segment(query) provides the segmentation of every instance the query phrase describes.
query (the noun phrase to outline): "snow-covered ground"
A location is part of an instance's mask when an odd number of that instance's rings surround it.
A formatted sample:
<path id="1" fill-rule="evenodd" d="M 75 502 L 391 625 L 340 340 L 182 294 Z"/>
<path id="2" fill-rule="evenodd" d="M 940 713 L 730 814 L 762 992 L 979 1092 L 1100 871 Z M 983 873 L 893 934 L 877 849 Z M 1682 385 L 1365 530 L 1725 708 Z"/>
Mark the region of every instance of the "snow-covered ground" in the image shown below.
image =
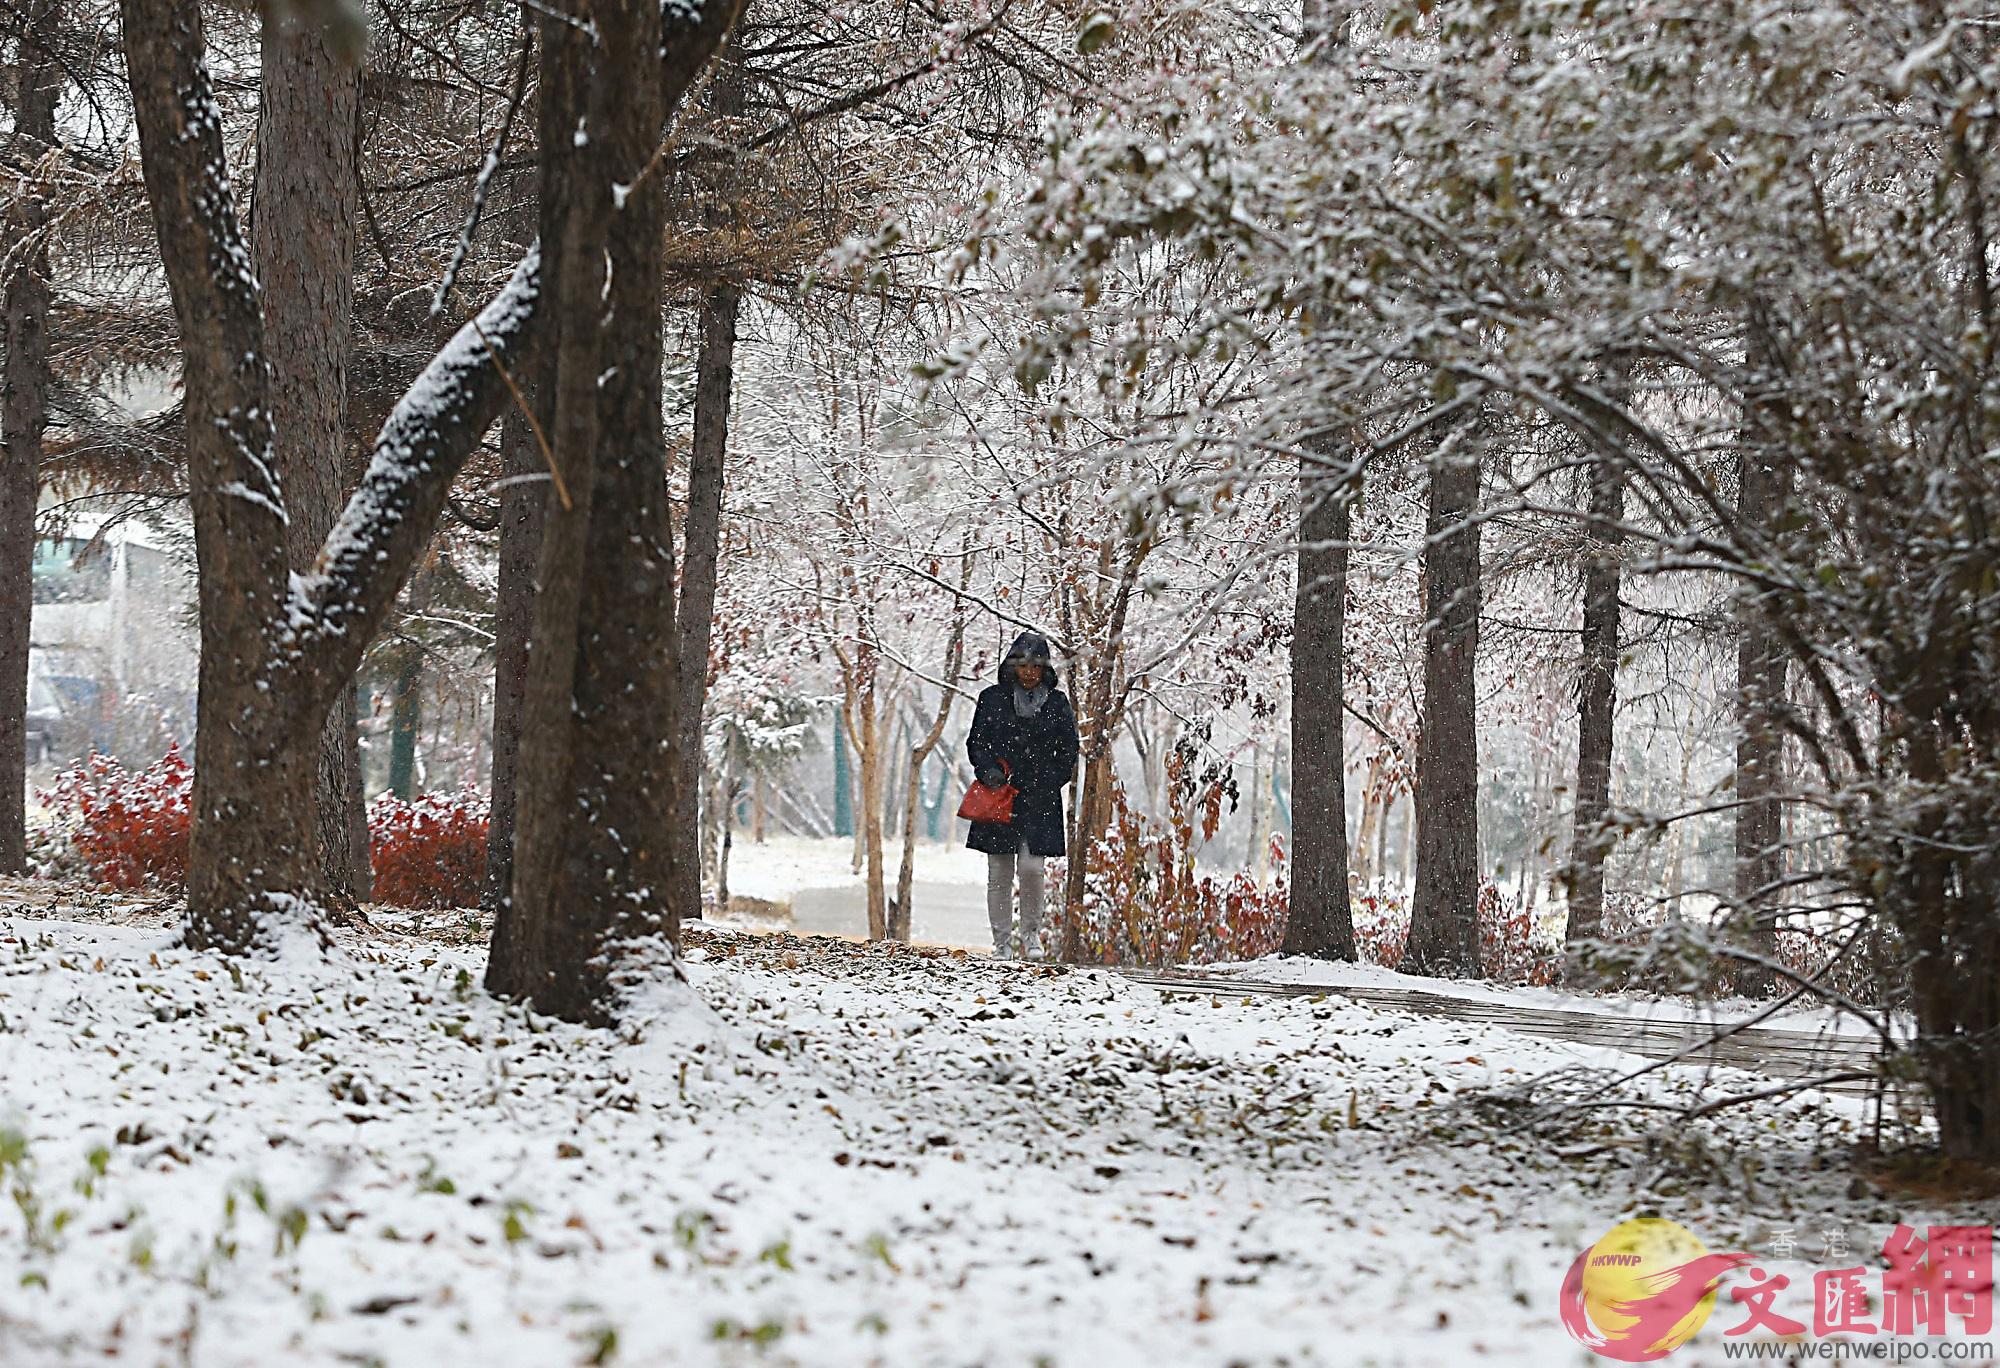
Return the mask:
<path id="1" fill-rule="evenodd" d="M 860 884 L 863 877 L 852 870 L 853 841 L 846 838 L 816 838 L 776 833 L 760 845 L 739 834 L 732 845 L 729 875 L 731 893 L 771 902 L 787 902 L 801 889 L 834 888 Z M 958 843 L 947 845 L 922 840 L 917 847 L 913 866 L 917 880 L 940 884 L 985 885 L 985 856 Z M 902 852 L 900 841 L 886 841 L 884 857 L 888 883 L 893 887 Z"/>
<path id="2" fill-rule="evenodd" d="M 750 916 L 726 915 L 722 921 L 757 929 L 790 928 L 806 934 L 866 936 L 868 926 L 866 882 L 853 868 L 851 839 L 774 836 L 763 844 L 740 840 L 733 848 L 730 879 L 733 904 L 747 896 L 761 904 Z M 986 949 L 992 944 L 985 909 L 986 856 L 962 846 L 920 842 L 913 861 L 912 938 L 919 944 Z M 900 842 L 888 842 L 884 854 L 886 892 L 893 898 L 902 849 Z"/>
<path id="3" fill-rule="evenodd" d="M 1478 1098 L 1573 1062 L 1570 1055 L 1500 1029 L 1418 1018 L 1331 998 L 1225 1002 L 1166 998 L 1108 974 L 994 963 L 960 954 L 710 931 L 695 935 L 687 974 L 626 1032 L 582 1031 L 495 1002 L 480 992 L 481 950 L 377 930 L 346 938 L 336 956 L 247 966 L 171 948 L 161 930 L 21 915 L 0 922 L 0 1182 L 16 1196 L 0 1213 L 0 1364 L 385 1365 L 721 1364 L 876 1365 L 1543 1365 L 1597 1363 L 1558 1327 L 1556 1289 L 1575 1254 L 1621 1217 L 1653 1209 L 1695 1228 L 1713 1247 L 1754 1248 L 1776 1228 L 1844 1228 L 1858 1250 L 1916 1211 L 1821 1157 L 1855 1137 L 1858 1106 L 1805 1098 L 1668 1124 L 1646 1111 L 1597 1110 L 1555 1135 L 1535 1131 L 1523 1106 Z M 1713 1329 L 1674 1363 L 1722 1362 Z M 1694 1083 L 1661 1077 L 1655 1098 Z"/>

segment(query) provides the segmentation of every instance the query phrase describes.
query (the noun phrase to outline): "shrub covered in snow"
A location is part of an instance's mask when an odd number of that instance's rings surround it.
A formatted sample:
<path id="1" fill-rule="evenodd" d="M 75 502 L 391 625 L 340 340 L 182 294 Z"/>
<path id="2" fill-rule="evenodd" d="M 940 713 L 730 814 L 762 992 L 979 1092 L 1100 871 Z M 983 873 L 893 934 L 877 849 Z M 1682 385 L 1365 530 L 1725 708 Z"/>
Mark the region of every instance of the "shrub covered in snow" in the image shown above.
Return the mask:
<path id="1" fill-rule="evenodd" d="M 1477 910 L 1481 974 L 1495 981 L 1547 986 L 1561 978 L 1564 951 L 1558 941 L 1537 925 L 1537 919 L 1527 904 L 1501 891 L 1493 881 L 1483 880 Z M 1409 933 L 1410 911 L 1406 887 L 1380 880 L 1355 890 L 1351 901 L 1359 959 L 1388 968 L 1400 965 Z"/>
<path id="2" fill-rule="evenodd" d="M 1088 961 L 1156 966 L 1243 960 L 1275 953 L 1282 940 L 1288 903 L 1282 841 L 1272 840 L 1272 876 L 1262 884 L 1246 870 L 1225 879 L 1197 870 L 1194 854 L 1198 839 L 1214 835 L 1224 792 L 1212 784 L 1201 794 L 1197 812 L 1189 812 L 1188 794 L 1176 771 L 1169 785 L 1165 820 L 1151 819 L 1133 809 L 1121 786 L 1112 790 L 1113 815 L 1106 834 L 1089 852 L 1085 902 L 1081 914 L 1082 959 Z M 1045 926 L 1046 935 L 1057 935 L 1052 918 Z"/>
<path id="3" fill-rule="evenodd" d="M 1358 958 L 1365 962 L 1392 968 L 1401 962 L 1408 936 L 1409 926 L 1408 891 L 1402 884 L 1379 880 L 1354 890 L 1350 900 Z"/>
<path id="4" fill-rule="evenodd" d="M 77 875 L 113 888 L 179 891 L 186 886 L 193 772 L 178 746 L 172 746 L 156 763 L 136 773 L 111 757 L 95 753 L 60 773 L 52 787 L 40 795 L 52 821 L 38 833 L 35 849 L 37 871 L 48 876 Z M 410 802 L 385 794 L 370 803 L 369 820 L 375 900 L 388 905 L 421 908 L 475 905 L 483 874 L 489 816 L 487 796 L 469 789 L 424 795 Z"/>
<path id="5" fill-rule="evenodd" d="M 1563 964 L 1563 946 L 1540 929 L 1531 907 L 1525 901 L 1502 892 L 1493 881 L 1483 880 L 1477 910 L 1481 970 L 1484 977 L 1497 981 L 1547 986 L 1560 981 Z"/>
<path id="6" fill-rule="evenodd" d="M 410 802 L 385 793 L 369 804 L 369 820 L 374 900 L 388 905 L 415 908 L 466 907 L 478 903 L 485 862 L 490 806 L 487 796 L 469 787 L 453 792 L 423 794 Z"/>
<path id="7" fill-rule="evenodd" d="M 1744 992 L 1745 964 L 1738 956 L 1743 946 L 1741 932 L 1714 913 L 1677 916 L 1660 898 L 1628 891 L 1608 899 L 1602 933 L 1580 955 L 1585 980 L 1597 986 L 1716 999 Z M 1793 979 L 1779 985 L 1787 989 L 1806 979 L 1847 1000 L 1875 1008 L 1907 1007 L 1910 991 L 1907 952 L 1892 927 L 1880 921 L 1824 914 L 1795 917 L 1774 929 L 1775 963 Z"/>
<path id="8" fill-rule="evenodd" d="M 1906 948 L 1892 926 L 1879 922 L 1857 924 L 1851 921 L 1824 930 L 1808 925 L 1778 928 L 1775 938 L 1778 962 L 1802 979 L 1812 980 L 1856 1002 L 1875 1007 L 1908 1006 L 1911 989 Z"/>
<path id="9" fill-rule="evenodd" d="M 53 815 L 37 866 L 47 872 L 74 872 L 117 889 L 161 888 L 178 891 L 186 883 L 190 827 L 192 767 L 175 744 L 164 755 L 145 770 L 133 772 L 113 758 L 95 752 L 61 772 L 40 798 Z"/>

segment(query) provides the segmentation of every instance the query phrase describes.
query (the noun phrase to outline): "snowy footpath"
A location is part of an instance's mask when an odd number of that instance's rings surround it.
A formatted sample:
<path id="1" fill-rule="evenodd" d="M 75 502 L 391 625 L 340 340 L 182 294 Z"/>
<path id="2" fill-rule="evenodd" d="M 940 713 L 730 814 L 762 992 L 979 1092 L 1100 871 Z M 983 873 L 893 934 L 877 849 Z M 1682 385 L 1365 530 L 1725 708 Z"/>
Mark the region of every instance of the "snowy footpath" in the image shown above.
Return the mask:
<path id="1" fill-rule="evenodd" d="M 627 1031 L 593 1032 L 534 1017 L 483 995 L 479 946 L 374 930 L 346 936 L 334 956 L 251 966 L 169 948 L 162 929 L 64 919 L 61 913 L 0 918 L 0 1248 L 0 1364 L 371 1365 L 751 1364 L 844 1365 L 1549 1365 L 1595 1363 L 1557 1321 L 1558 1285 L 1576 1254 L 1622 1217 L 1652 1211 L 1686 1223 L 1715 1248 L 1761 1248 L 1775 1230 L 1843 1229 L 1860 1250 L 1899 1219 L 1943 1218 L 1855 1173 L 1836 1152 L 1864 1128 L 1859 1103 L 1810 1097 L 1723 1111 L 1692 1124 L 1624 1106 L 1573 1113 L 1557 1128 L 1505 1091 L 1560 1069 L 1573 1099 L 1595 1087 L 1569 1054 L 1495 1028 L 1412 1017 L 1337 999 L 1174 1001 L 1105 973 L 998 964 L 959 954 L 708 930 L 692 934 L 685 984 L 663 985 Z M 1671 1362 L 1722 1362 L 1714 1328 Z M 1703 1084 L 1660 1074 L 1648 1086 L 1655 1101 Z"/>

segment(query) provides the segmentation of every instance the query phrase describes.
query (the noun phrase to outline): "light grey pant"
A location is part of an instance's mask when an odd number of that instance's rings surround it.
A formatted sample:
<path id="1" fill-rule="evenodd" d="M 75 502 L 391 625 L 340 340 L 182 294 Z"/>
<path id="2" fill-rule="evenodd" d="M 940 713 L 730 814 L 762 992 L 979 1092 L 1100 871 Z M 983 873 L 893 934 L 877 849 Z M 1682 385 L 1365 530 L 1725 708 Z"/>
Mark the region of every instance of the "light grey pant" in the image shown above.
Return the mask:
<path id="1" fill-rule="evenodd" d="M 1044 901 L 1044 860 L 1027 852 L 1024 841 L 1015 853 L 988 854 L 987 903 L 995 955 L 1010 955 L 1010 933 L 1013 929 L 1014 895 L 1016 872 L 1018 867 L 1020 903 L 1020 952 L 1026 954 L 1038 945 Z"/>

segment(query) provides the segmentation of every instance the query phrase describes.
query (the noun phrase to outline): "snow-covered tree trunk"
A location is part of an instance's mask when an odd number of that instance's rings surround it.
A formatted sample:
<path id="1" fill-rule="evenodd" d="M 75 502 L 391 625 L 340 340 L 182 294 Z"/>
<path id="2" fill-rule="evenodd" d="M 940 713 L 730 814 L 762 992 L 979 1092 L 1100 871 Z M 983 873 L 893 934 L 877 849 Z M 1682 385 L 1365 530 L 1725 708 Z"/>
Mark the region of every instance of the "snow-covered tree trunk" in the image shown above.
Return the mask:
<path id="1" fill-rule="evenodd" d="M 1476 516 L 1479 495 L 1481 435 L 1476 427 L 1455 431 L 1431 461 L 1424 562 L 1425 635 L 1422 718 L 1417 755 L 1415 884 L 1408 941 L 1402 967 L 1411 972 L 1456 977 L 1479 973 L 1477 914 L 1479 889 L 1477 796 L 1476 665 L 1481 598 L 1480 531 Z"/>
<path id="2" fill-rule="evenodd" d="M 288 519 L 276 463 L 262 313 L 226 166 L 221 121 L 205 64 L 205 39 L 198 0 L 123 0 L 121 9 L 142 166 L 179 330 L 189 481 L 197 550 L 201 648 L 186 941 L 235 953 L 272 949 L 314 922 L 320 876 L 312 797 L 323 718 L 352 674 L 443 507 L 451 478 L 497 413 L 506 392 L 499 371 L 530 338 L 536 317 L 538 254 L 530 252 L 501 294 L 432 361 L 383 426 L 364 477 L 306 574 L 293 578 L 288 551 Z"/>
<path id="3" fill-rule="evenodd" d="M 6 246 L 0 250 L 0 270 L 5 272 L 4 307 L 5 351 L 4 396 L 0 398 L 0 873 L 20 873 L 26 866 L 25 819 L 26 718 L 39 476 L 48 403 L 48 322 L 51 300 L 51 263 L 47 243 L 48 212 L 40 194 L 26 188 L 6 220 Z M 58 13 L 55 0 L 32 0 L 16 13 L 21 26 L 15 112 L 15 157 L 37 164 L 54 149 L 61 70 L 46 42 Z"/>

